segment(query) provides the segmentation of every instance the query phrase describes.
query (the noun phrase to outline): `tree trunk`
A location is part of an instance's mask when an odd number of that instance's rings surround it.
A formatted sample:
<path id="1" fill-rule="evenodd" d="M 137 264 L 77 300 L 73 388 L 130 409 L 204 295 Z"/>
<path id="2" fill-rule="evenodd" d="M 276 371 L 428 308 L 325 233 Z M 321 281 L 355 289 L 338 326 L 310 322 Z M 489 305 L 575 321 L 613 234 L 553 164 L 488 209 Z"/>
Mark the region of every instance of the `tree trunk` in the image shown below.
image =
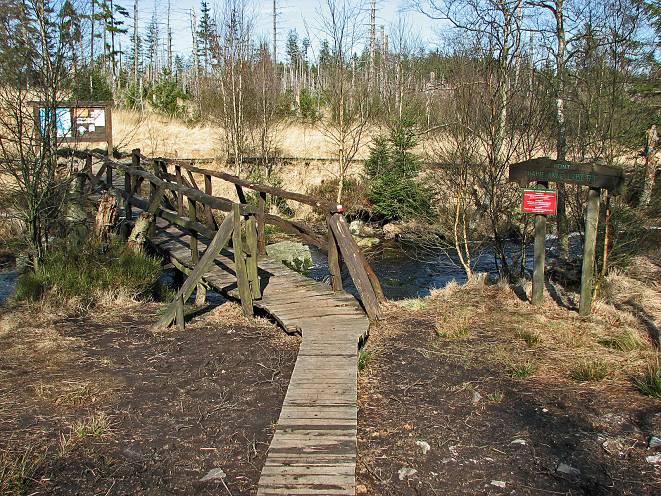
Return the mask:
<path id="1" fill-rule="evenodd" d="M 656 168 L 656 157 L 658 136 L 655 124 L 646 132 L 645 159 L 645 173 L 643 191 L 640 200 L 640 206 L 645 207 L 649 206 L 654 188 L 655 184 Z"/>
<path id="2" fill-rule="evenodd" d="M 109 193 L 105 193 L 101 199 L 96 217 L 95 230 L 95 236 L 98 241 L 102 243 L 107 243 L 111 232 L 117 223 L 119 218 L 119 208 L 117 198 Z"/>

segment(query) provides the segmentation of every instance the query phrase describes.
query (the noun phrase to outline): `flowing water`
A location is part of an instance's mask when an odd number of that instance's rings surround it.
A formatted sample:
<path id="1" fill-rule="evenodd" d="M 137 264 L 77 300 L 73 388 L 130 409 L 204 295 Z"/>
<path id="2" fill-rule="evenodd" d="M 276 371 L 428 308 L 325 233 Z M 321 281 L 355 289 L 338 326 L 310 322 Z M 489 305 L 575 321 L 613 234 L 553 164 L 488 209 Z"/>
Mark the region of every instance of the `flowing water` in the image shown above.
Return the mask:
<path id="1" fill-rule="evenodd" d="M 2 271 L 0 274 L 0 305 L 2 305 L 7 299 L 13 295 L 15 288 L 16 282 L 18 275 L 16 271 Z"/>
<path id="2" fill-rule="evenodd" d="M 374 250 L 366 252 L 371 265 L 381 282 L 385 296 L 391 299 L 401 299 L 428 296 L 433 289 L 442 288 L 453 280 L 459 283 L 466 283 L 466 275 L 454 250 L 439 250 L 422 254 L 413 247 L 406 247 L 394 242 L 384 242 Z M 496 262 L 494 248 L 489 246 L 476 247 L 472 254 L 472 269 L 474 273 L 487 273 L 491 278 L 499 277 L 499 266 Z M 328 280 L 327 260 L 325 256 L 317 250 L 312 250 L 313 265 L 308 275 L 317 280 Z M 508 241 L 505 247 L 506 257 L 513 268 L 519 270 L 522 254 L 522 245 L 516 241 Z M 546 242 L 547 263 L 557 257 L 557 239 L 548 235 Z M 570 250 L 573 257 L 580 252 L 581 242 L 580 235 L 576 233 L 570 237 Z M 526 247 L 525 253 L 526 261 L 526 271 L 531 272 L 533 267 L 533 246 L 531 242 Z M 355 289 L 345 266 L 342 273 L 344 286 L 346 290 L 355 294 Z"/>

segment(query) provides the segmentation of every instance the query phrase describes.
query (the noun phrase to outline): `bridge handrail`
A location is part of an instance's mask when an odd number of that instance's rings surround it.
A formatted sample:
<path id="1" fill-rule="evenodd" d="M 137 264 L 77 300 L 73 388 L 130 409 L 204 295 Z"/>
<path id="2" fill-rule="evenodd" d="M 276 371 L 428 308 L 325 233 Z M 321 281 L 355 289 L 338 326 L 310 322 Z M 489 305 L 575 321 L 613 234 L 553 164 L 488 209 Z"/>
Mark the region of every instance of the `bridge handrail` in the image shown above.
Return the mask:
<path id="1" fill-rule="evenodd" d="M 142 156 L 137 148 L 132 152 L 132 165 L 123 164 L 102 156 L 102 167 L 96 174 L 92 173 L 92 154 L 87 154 L 86 175 L 92 183 L 102 181 L 109 189 L 113 188 L 112 169 L 124 172 L 124 191 L 118 191 L 126 204 L 127 219 L 131 219 L 131 203 L 145 210 L 152 210 L 152 203 L 157 196 L 156 192 L 160 189 L 177 193 L 171 203 L 176 212 L 158 205 L 153 208 L 155 214 L 191 232 L 195 246 L 190 250 L 197 252 L 197 233 L 209 237 L 217 229 L 212 209 L 230 212 L 238 205 L 240 214 L 252 219 L 256 226 L 258 254 L 266 255 L 265 224 L 280 226 L 285 232 L 298 236 L 308 243 L 318 247 L 328 254 L 331 287 L 335 290 L 342 290 L 341 261 L 345 262 L 370 319 L 376 320 L 380 318 L 380 303 L 384 298 L 380 282 L 350 232 L 347 221 L 338 210 L 338 206 L 326 201 L 318 200 L 306 195 L 287 191 L 270 186 L 243 180 L 229 174 L 200 168 L 171 159 L 152 159 Z M 309 205 L 326 214 L 327 236 L 320 235 L 304 223 L 286 219 L 265 211 L 267 194 L 297 201 Z M 211 176 L 228 181 L 236 186 L 239 203 L 212 194 Z M 256 191 L 259 195 L 257 208 L 246 203 L 243 187 Z M 150 183 L 150 197 L 149 202 L 136 194 L 144 180 Z M 198 188 L 192 173 L 205 175 L 205 192 Z M 198 222 L 196 202 L 203 205 L 206 216 L 206 223 Z M 141 168 L 146 161 L 152 164 L 154 173 Z M 170 174 L 167 169 L 168 162 L 176 166 L 175 175 Z M 184 213 L 184 197 L 188 197 L 188 217 Z M 189 172 L 190 182 L 181 173 L 182 168 Z M 105 181 L 100 180 L 105 171 Z"/>

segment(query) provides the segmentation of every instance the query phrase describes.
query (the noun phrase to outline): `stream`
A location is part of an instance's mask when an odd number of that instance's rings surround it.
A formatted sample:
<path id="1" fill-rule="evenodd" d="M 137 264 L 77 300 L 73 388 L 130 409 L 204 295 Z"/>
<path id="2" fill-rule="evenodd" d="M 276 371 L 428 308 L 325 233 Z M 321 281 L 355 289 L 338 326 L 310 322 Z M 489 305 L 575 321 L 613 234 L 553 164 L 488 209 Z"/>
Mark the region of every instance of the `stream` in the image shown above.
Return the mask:
<path id="1" fill-rule="evenodd" d="M 466 282 L 466 275 L 454 250 L 440 250 L 419 254 L 415 248 L 405 246 L 393 241 L 385 241 L 375 248 L 366 252 L 367 258 L 381 282 L 384 293 L 387 298 L 395 300 L 428 296 L 432 290 L 442 288 L 453 280 L 461 284 Z M 493 247 L 483 245 L 474 247 L 471 263 L 474 273 L 487 273 L 492 278 L 497 278 L 499 274 Z M 307 275 L 315 280 L 328 281 L 327 258 L 318 250 L 312 249 L 312 267 Z M 505 249 L 508 262 L 518 270 L 521 256 L 521 243 L 517 241 L 507 241 Z M 548 235 L 546 241 L 546 264 L 557 257 L 557 237 Z M 573 233 L 570 237 L 570 253 L 572 257 L 580 254 L 582 243 L 580 233 Z M 343 266 L 342 274 L 344 288 L 355 295 L 357 293 L 347 269 Z M 531 273 L 533 266 L 533 246 L 531 241 L 526 247 L 526 270 Z"/>
<path id="2" fill-rule="evenodd" d="M 0 271 L 0 305 L 1 307 L 9 297 L 13 295 L 15 288 L 16 281 L 18 277 L 18 273 L 13 270 L 9 271 Z"/>

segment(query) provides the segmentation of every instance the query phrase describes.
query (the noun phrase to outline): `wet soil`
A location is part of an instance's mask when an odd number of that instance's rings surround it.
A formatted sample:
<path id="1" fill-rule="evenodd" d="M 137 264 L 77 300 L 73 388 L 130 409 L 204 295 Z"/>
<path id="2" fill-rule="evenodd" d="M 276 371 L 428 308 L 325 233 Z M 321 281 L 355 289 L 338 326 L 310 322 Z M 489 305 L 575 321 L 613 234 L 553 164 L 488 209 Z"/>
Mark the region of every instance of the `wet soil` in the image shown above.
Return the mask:
<path id="1" fill-rule="evenodd" d="M 82 495 L 253 494 L 284 397 L 300 340 L 267 323 L 250 323 L 231 310 L 229 318 L 215 318 L 214 312 L 194 320 L 184 332 L 172 331 L 154 333 L 150 330 L 160 306 L 152 304 L 134 305 L 110 316 L 52 318 L 47 325 L 31 325 L 28 319 L 18 322 L 9 317 L 0 336 L 0 407 L 0 452 L 6 459 L 29 459 L 28 477 L 0 484 L 0 494 L 11 490 L 27 494 Z M 201 483 L 201 478 L 215 467 L 226 473 L 225 479 Z"/>

